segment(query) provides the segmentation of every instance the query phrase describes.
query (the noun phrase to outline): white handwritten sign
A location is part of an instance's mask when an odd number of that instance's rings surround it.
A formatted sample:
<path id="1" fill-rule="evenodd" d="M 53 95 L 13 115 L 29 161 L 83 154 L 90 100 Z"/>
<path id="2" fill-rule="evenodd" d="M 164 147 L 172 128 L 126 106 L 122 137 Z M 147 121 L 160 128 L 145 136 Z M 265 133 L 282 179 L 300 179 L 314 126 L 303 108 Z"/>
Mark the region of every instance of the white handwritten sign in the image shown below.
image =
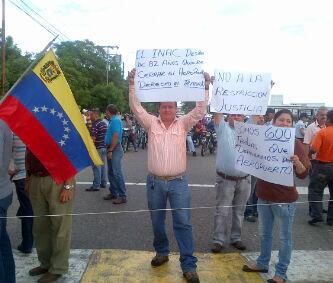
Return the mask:
<path id="1" fill-rule="evenodd" d="M 203 63 L 204 51 L 196 49 L 154 49 L 150 50 L 138 50 L 136 54 L 136 68 L 135 87 L 136 93 L 140 101 L 145 102 L 180 101 L 204 101 L 204 95 L 205 83 L 204 78 Z"/>
<path id="2" fill-rule="evenodd" d="M 235 122 L 236 140 L 236 146 L 237 152 L 235 162 L 235 168 L 269 182 L 289 186 L 294 186 L 293 167 L 290 158 L 294 153 L 295 129 L 283 127 L 265 126 Z"/>
<path id="3" fill-rule="evenodd" d="M 256 115 L 264 115 L 266 111 L 271 87 L 271 75 L 267 73 L 256 73 L 234 72 L 228 72 L 220 70 L 215 70 L 215 79 L 213 83 L 213 90 L 211 100 L 211 111 L 216 112 L 233 114 Z"/>

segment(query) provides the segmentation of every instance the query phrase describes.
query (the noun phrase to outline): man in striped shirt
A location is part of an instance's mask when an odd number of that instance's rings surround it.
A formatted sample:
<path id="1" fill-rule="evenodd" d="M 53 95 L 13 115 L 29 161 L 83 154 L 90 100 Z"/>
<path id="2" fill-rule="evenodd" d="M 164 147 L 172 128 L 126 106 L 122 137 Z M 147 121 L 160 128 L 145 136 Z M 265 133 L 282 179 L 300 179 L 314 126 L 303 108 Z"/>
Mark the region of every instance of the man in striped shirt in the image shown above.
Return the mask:
<path id="1" fill-rule="evenodd" d="M 107 181 L 106 180 L 107 173 L 106 168 L 107 161 L 106 158 L 107 153 L 106 152 L 105 137 L 107 129 L 107 124 L 101 120 L 100 115 L 101 115 L 100 110 L 97 108 L 91 111 L 92 128 L 91 128 L 90 132 L 96 148 L 104 164 L 99 166 L 92 165 L 93 174 L 94 176 L 93 185 L 89 188 L 86 189 L 86 191 L 99 191 L 99 188 L 106 188 Z"/>
<path id="2" fill-rule="evenodd" d="M 15 185 L 18 199 L 20 205 L 17 212 L 17 216 L 29 216 L 33 215 L 32 206 L 28 195 L 25 189 L 25 181 L 26 177 L 25 162 L 26 147 L 19 137 L 14 134 L 13 136 L 12 157 L 12 161 L 8 172 L 11 178 Z M 32 248 L 33 244 L 33 235 L 32 231 L 33 223 L 33 218 L 21 218 L 21 229 L 22 241 L 20 245 L 18 246 L 18 250 L 24 253 L 31 253 Z"/>
<path id="3" fill-rule="evenodd" d="M 140 123 L 148 131 L 148 163 L 147 192 L 148 206 L 151 211 L 151 217 L 154 234 L 154 247 L 157 255 L 152 259 L 151 264 L 153 267 L 159 266 L 168 261 L 169 245 L 165 229 L 165 210 L 168 197 L 172 210 L 174 232 L 180 252 L 180 261 L 183 274 L 187 281 L 192 283 L 196 283 L 200 282 L 196 270 L 197 257 L 193 256 L 194 249 L 192 231 L 192 227 L 190 223 L 190 210 L 181 208 L 190 208 L 190 195 L 187 178 L 185 174 L 186 168 L 186 139 L 188 131 L 204 116 L 207 110 L 208 93 L 210 80 L 209 74 L 205 73 L 205 101 L 197 102 L 195 108 L 185 116 L 176 118 L 177 102 L 161 102 L 159 108 L 160 116 L 156 117 L 147 113 L 136 98 L 134 85 L 135 69 L 133 69 L 129 75 L 129 103 L 132 111 Z"/>

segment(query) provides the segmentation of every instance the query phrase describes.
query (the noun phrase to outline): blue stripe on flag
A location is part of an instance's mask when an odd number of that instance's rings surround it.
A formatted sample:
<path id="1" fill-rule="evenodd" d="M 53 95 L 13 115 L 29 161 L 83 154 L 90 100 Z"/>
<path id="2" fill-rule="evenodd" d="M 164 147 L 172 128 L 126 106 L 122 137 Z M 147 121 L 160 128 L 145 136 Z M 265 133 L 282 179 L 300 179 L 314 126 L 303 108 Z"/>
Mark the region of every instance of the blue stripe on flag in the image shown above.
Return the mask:
<path id="1" fill-rule="evenodd" d="M 43 126 L 56 143 L 57 143 L 67 157 L 78 171 L 93 164 L 86 147 L 80 135 L 61 106 L 52 94 L 35 73 L 31 72 L 15 87 L 11 94 L 19 100 L 33 115 Z"/>

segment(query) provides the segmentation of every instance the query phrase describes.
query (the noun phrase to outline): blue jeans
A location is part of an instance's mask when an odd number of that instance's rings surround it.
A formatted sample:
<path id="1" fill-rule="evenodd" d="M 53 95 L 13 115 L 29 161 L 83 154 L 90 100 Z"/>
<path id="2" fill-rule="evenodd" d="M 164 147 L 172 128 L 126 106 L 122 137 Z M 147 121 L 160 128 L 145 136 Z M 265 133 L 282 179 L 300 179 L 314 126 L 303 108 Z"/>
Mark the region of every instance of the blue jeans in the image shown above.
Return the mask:
<path id="1" fill-rule="evenodd" d="M 12 283 L 16 283 L 15 274 L 15 267 L 10 240 L 6 228 L 6 224 L 7 222 L 5 218 L 0 218 L 0 282 Z M 12 194 L 0 200 L 0 217 L 7 217 L 7 210 L 12 201 Z"/>
<path id="2" fill-rule="evenodd" d="M 93 188 L 98 188 L 101 186 L 106 186 L 107 183 L 106 178 L 107 173 L 106 168 L 107 160 L 107 155 L 106 148 L 101 148 L 97 149 L 98 152 L 102 161 L 103 161 L 103 165 L 99 166 L 92 165 L 92 168 L 94 177 L 93 184 Z"/>
<path id="3" fill-rule="evenodd" d="M 28 195 L 25 191 L 25 179 L 20 179 L 18 180 L 14 180 L 14 183 L 16 187 L 17 196 L 19 201 L 20 206 L 19 207 L 17 212 L 17 216 L 29 216 L 33 215 L 33 212 L 31 203 Z M 21 218 L 21 229 L 22 241 L 20 245 L 23 250 L 29 251 L 32 249 L 33 245 L 33 234 L 32 230 L 33 224 L 33 218 Z"/>
<path id="4" fill-rule="evenodd" d="M 181 210 L 180 208 L 190 208 L 190 194 L 187 177 L 184 177 L 168 181 L 164 180 L 152 175 L 148 175 L 147 180 L 147 193 L 148 207 L 151 211 L 151 218 L 154 235 L 154 240 L 153 244 L 157 254 L 165 256 L 169 254 L 169 243 L 165 228 L 165 223 L 166 211 L 153 211 L 160 209 L 165 209 L 167 204 L 167 200 L 169 197 L 170 207 L 173 209 L 179 209 L 172 211 L 173 226 L 174 234 L 176 238 L 180 252 L 180 261 L 183 272 L 194 271 L 196 270 L 197 257 L 193 256 L 194 249 L 192 231 L 192 227 L 190 221 L 190 210 Z"/>
<path id="5" fill-rule="evenodd" d="M 257 266 L 263 269 L 268 269 L 271 256 L 274 224 L 275 218 L 280 224 L 280 245 L 278 257 L 279 259 L 275 267 L 276 268 L 275 275 L 286 280 L 288 279 L 286 273 L 290 262 L 292 249 L 292 228 L 293 220 L 296 208 L 296 204 L 294 203 L 278 204 L 260 199 L 258 199 L 259 232 L 260 238 L 260 254 L 257 260 Z"/>
<path id="6" fill-rule="evenodd" d="M 110 184 L 110 185 L 109 189 L 111 194 L 118 198 L 126 198 L 126 191 L 124 179 L 122 171 L 122 166 L 121 162 L 123 157 L 123 151 L 122 147 L 119 143 L 113 151 L 111 160 L 109 159 L 107 160 L 108 168 L 108 176 Z"/>
<path id="7" fill-rule="evenodd" d="M 193 152 L 191 153 L 195 152 L 195 148 L 192 138 L 192 136 L 188 135 L 187 135 L 186 139 L 188 146 L 188 148 L 189 152 Z"/>

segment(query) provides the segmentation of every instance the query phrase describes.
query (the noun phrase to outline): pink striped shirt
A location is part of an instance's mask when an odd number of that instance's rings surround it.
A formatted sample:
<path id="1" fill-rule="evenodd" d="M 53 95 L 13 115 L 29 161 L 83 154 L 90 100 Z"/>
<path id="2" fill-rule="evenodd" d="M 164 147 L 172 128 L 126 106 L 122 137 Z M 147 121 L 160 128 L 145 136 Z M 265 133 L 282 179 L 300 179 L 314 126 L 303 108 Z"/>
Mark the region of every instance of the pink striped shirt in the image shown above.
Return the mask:
<path id="1" fill-rule="evenodd" d="M 130 86 L 129 95 L 129 104 L 132 111 L 140 123 L 148 132 L 148 171 L 153 174 L 159 176 L 176 176 L 186 172 L 186 137 L 191 128 L 204 116 L 207 110 L 208 94 L 208 90 L 205 91 L 205 101 L 196 102 L 196 107 L 186 115 L 175 119 L 167 130 L 160 118 L 147 113 L 135 96 L 135 91 L 134 86 Z"/>

